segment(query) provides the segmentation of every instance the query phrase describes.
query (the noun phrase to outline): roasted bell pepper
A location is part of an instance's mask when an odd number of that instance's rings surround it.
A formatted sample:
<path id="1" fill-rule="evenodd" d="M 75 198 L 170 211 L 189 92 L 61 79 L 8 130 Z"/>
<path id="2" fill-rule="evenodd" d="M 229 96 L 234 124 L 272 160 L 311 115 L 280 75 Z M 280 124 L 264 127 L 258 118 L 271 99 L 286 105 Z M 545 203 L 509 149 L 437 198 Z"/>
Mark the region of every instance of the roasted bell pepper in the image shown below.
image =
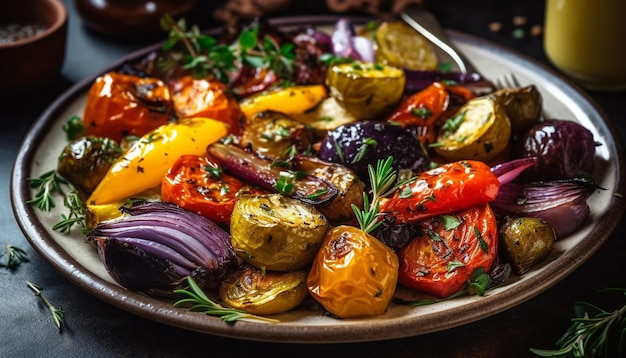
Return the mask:
<path id="1" fill-rule="evenodd" d="M 140 193 L 148 189 L 159 186 L 168 170 L 182 154 L 201 155 L 205 153 L 208 145 L 220 139 L 228 133 L 228 125 L 216 120 L 205 118 L 189 118 L 161 126 L 140 138 L 127 152 L 114 163 L 106 175 L 87 200 L 87 205 L 99 205 L 112 203 Z"/>
<path id="2" fill-rule="evenodd" d="M 317 85 L 304 85 L 289 87 L 273 91 L 264 92 L 248 97 L 240 102 L 241 109 L 248 120 L 252 118 L 255 114 L 265 111 L 277 111 L 289 116 L 302 114 L 312 109 L 323 101 L 328 95 L 328 91 L 324 85 L 319 84 Z"/>
<path id="3" fill-rule="evenodd" d="M 394 196 L 381 199 L 380 212 L 388 213 L 396 217 L 397 222 L 412 223 L 439 215 L 446 214 L 489 202 L 495 199 L 499 191 L 500 184 L 497 178 L 491 171 L 488 165 L 479 161 L 464 160 L 445 164 L 439 167 L 422 173 L 411 183 L 398 189 Z"/>

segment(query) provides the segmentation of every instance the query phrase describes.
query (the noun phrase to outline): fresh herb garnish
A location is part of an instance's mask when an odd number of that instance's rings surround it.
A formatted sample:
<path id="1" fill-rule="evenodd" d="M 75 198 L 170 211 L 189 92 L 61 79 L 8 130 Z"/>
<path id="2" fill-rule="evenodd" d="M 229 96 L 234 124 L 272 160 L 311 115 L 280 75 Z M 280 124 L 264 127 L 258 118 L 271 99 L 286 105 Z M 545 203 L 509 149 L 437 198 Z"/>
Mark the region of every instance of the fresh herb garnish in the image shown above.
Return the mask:
<path id="1" fill-rule="evenodd" d="M 424 306 L 464 296 L 470 294 L 483 296 L 486 291 L 492 283 L 492 279 L 481 266 L 472 271 L 470 278 L 463 289 L 456 292 L 449 296 L 439 299 L 428 298 L 412 302 L 409 303 L 411 307 Z"/>
<path id="2" fill-rule="evenodd" d="M 613 354 L 620 357 L 626 355 L 626 304 L 614 311 L 609 312 L 587 302 L 579 302 L 574 305 L 574 310 L 576 317 L 571 319 L 572 324 L 565 333 L 556 343 L 560 349 L 552 350 L 530 348 L 531 352 L 538 356 L 547 357 L 608 357 L 610 352 L 609 337 L 618 339 Z M 620 288 L 608 288 L 599 291 L 607 293 L 616 293 L 626 296 L 626 289 Z"/>
<path id="3" fill-rule="evenodd" d="M 396 183 L 396 179 L 397 175 L 396 170 L 392 167 L 393 157 L 389 156 L 386 160 L 379 159 L 375 170 L 371 163 L 368 167 L 369 178 L 373 196 L 370 203 L 368 195 L 364 191 L 363 195 L 364 201 L 362 210 L 353 203 L 351 206 L 362 231 L 366 233 L 371 233 L 382 224 L 381 215 L 379 212 L 380 199 L 393 193 L 400 187 L 416 179 L 413 177 Z"/>
<path id="4" fill-rule="evenodd" d="M 284 80 L 289 81 L 294 73 L 295 52 L 293 43 L 280 44 L 273 38 L 267 35 L 260 39 L 258 26 L 240 32 L 237 42 L 229 46 L 221 43 L 215 38 L 202 34 L 197 26 L 192 26 L 188 31 L 185 19 L 181 19 L 177 22 L 168 14 L 164 14 L 160 21 L 162 29 L 169 32 L 169 36 L 163 47 L 168 57 L 161 59 L 160 65 L 167 69 L 179 64 L 186 70 L 191 70 L 195 77 L 206 77 L 210 75 L 224 83 L 229 83 L 228 72 L 236 69 L 238 63 L 254 68 L 267 68 L 271 70 Z M 182 51 L 174 50 L 182 42 Z"/>
<path id="5" fill-rule="evenodd" d="M 69 233 L 74 225 L 78 224 L 84 229 L 86 228 L 85 215 L 85 206 L 81 199 L 76 191 L 69 191 L 64 197 L 64 206 L 69 209 L 69 215 L 61 214 L 63 220 L 53 226 L 52 229 L 65 233 Z"/>
<path id="6" fill-rule="evenodd" d="M 376 147 L 378 144 L 376 140 L 368 137 L 369 138 L 364 138 L 363 142 L 358 149 L 356 156 L 353 158 L 352 163 L 357 163 L 361 161 L 365 156 L 366 155 L 369 148 L 370 147 Z"/>
<path id="7" fill-rule="evenodd" d="M 177 307 L 190 304 L 189 311 L 200 312 L 210 316 L 220 317 L 223 321 L 231 323 L 241 319 L 251 319 L 274 323 L 280 322 L 277 320 L 251 314 L 244 311 L 233 308 L 224 307 L 211 300 L 196 283 L 191 276 L 186 277 L 191 290 L 180 289 L 172 291 L 176 294 L 181 294 L 189 297 L 176 301 L 173 305 Z"/>
<path id="8" fill-rule="evenodd" d="M 78 116 L 73 116 L 65 122 L 62 128 L 66 135 L 67 140 L 70 141 L 79 138 L 85 134 L 85 128 L 82 119 Z"/>
<path id="9" fill-rule="evenodd" d="M 27 282 L 28 287 L 34 292 L 36 296 L 40 297 L 41 299 L 50 311 L 52 315 L 55 324 L 59 330 L 62 328 L 62 324 L 65 316 L 65 314 L 63 310 L 52 305 L 48 300 L 42 293 L 42 288 L 34 283 Z"/>
<path id="10" fill-rule="evenodd" d="M 27 201 L 26 203 L 30 205 L 35 205 L 40 209 L 44 211 L 49 211 L 56 206 L 55 200 L 53 199 L 52 194 L 56 192 L 62 195 L 66 195 L 61 185 L 72 186 L 63 177 L 59 176 L 56 170 L 51 170 L 36 178 L 28 178 L 27 180 L 31 187 L 32 188 L 37 188 L 38 190 L 33 199 Z"/>
<path id="11" fill-rule="evenodd" d="M 0 255 L 0 259 L 6 256 L 5 263 L 0 262 L 0 267 L 4 267 L 10 269 L 17 267 L 20 263 L 29 261 L 26 251 L 18 247 L 13 246 L 9 244 L 7 244 L 4 251 Z"/>

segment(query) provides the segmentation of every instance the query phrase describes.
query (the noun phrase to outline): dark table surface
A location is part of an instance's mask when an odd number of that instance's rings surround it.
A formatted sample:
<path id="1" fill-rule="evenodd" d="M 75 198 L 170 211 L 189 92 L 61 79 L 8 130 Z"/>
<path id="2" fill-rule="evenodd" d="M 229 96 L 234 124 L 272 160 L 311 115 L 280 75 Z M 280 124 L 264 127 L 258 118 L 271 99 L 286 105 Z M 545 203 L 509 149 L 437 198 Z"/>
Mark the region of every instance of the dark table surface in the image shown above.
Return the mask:
<path id="1" fill-rule="evenodd" d="M 9 187 L 12 166 L 22 139 L 32 124 L 51 102 L 76 82 L 93 75 L 124 55 L 152 43 L 154 39 L 119 39 L 102 36 L 85 29 L 72 1 L 66 0 L 69 13 L 69 33 L 66 59 L 60 77 L 48 87 L 18 98 L 0 100 L 2 110 L 0 127 L 0 249 L 9 244 L 26 249 L 31 260 L 12 270 L 0 269 L 0 357 L 64 357 L 235 356 L 263 354 L 294 355 L 301 357 L 315 357 L 326 354 L 335 356 L 462 357 L 530 357 L 529 348 L 555 348 L 554 343 L 570 324 L 573 303 L 580 300 L 591 301 L 604 308 L 612 310 L 624 302 L 597 291 L 607 287 L 626 287 L 626 227 L 622 221 L 604 245 L 569 276 L 542 293 L 513 308 L 464 326 L 410 338 L 361 343 L 337 344 L 284 344 L 257 342 L 220 337 L 187 331 L 139 317 L 103 302 L 80 289 L 62 276 L 31 248 L 16 222 L 11 209 Z M 446 0 L 426 2 L 445 27 L 475 35 L 506 46 L 549 65 L 542 48 L 542 36 L 529 36 L 529 26 L 542 24 L 544 0 L 509 1 L 483 0 L 472 2 Z M 588 93 L 617 127 L 621 139 L 626 135 L 625 93 Z M 27 280 L 44 286 L 44 294 L 66 312 L 65 327 L 60 333 L 45 308 L 27 287 Z M 523 37 L 514 36 L 513 16 L 524 15 L 528 20 Z M 303 9 L 287 9 L 286 14 L 324 13 L 324 6 L 301 5 Z M 203 27 L 212 27 L 210 10 L 199 14 L 204 21 Z M 488 24 L 499 21 L 503 26 L 500 32 L 489 31 Z"/>

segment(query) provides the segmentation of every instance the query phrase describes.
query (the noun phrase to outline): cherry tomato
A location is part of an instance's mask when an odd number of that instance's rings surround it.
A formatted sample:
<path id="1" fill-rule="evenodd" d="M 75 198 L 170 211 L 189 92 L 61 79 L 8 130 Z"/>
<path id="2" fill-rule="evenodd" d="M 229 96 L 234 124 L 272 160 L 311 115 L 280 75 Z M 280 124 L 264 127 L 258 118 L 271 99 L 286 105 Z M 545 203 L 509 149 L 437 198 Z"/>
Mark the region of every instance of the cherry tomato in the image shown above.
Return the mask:
<path id="1" fill-rule="evenodd" d="M 497 178 L 491 171 L 488 165 L 479 161 L 464 160 L 445 164 L 422 173 L 412 182 L 400 188 L 393 197 L 381 199 L 380 212 L 385 212 L 395 216 L 397 221 L 403 223 L 414 223 L 431 217 L 464 209 L 494 200 L 499 192 L 500 184 Z"/>
<path id="2" fill-rule="evenodd" d="M 142 78 L 137 76 L 122 74 L 115 72 L 109 72 L 97 78 L 90 88 L 83 114 L 83 120 L 86 134 L 101 137 L 107 137 L 120 143 L 124 136 L 130 135 L 139 137 L 169 122 L 174 116 L 173 105 L 169 88 L 164 82 L 155 78 Z"/>
<path id="3" fill-rule="evenodd" d="M 365 316 L 374 316 L 384 313 L 395 291 L 398 275 L 398 257 L 389 247 L 372 236 L 353 226 L 341 225 L 328 231 L 315 259 L 306 281 L 310 295 L 332 314 L 342 318 Z"/>
<path id="4" fill-rule="evenodd" d="M 228 92 L 228 88 L 224 83 L 214 80 L 210 80 L 189 76 L 185 76 L 171 81 L 170 85 L 172 89 L 172 97 L 176 113 L 180 118 L 193 117 L 204 117 L 214 119 L 225 123 L 229 125 L 229 133 L 234 134 L 240 134 L 241 130 L 240 120 L 242 120 L 242 112 L 236 99 Z"/>
<path id="5" fill-rule="evenodd" d="M 217 223 L 229 224 L 232 213 L 238 194 L 242 192 L 255 193 L 263 193 L 259 189 L 253 188 L 236 178 L 222 172 L 217 163 L 205 156 L 183 155 L 171 167 L 163 179 L 161 187 L 161 196 L 163 201 L 173 202 L 186 209 L 199 213 Z"/>
<path id="6" fill-rule="evenodd" d="M 441 298 L 446 297 L 460 290 L 465 286 L 474 270 L 481 267 L 487 272 L 497 256 L 498 234 L 496 218 L 489 204 L 483 204 L 445 216 L 438 216 L 425 220 L 419 224 L 422 232 L 419 236 L 414 237 L 407 245 L 398 251 L 400 264 L 398 281 L 404 286 L 422 291 Z"/>
<path id="7" fill-rule="evenodd" d="M 449 86 L 439 82 L 435 82 L 424 89 L 409 96 L 404 99 L 392 114 L 388 117 L 388 121 L 394 122 L 406 128 L 410 127 L 415 128 L 417 136 L 423 144 L 427 145 L 435 142 L 437 133 L 436 126 L 442 119 L 446 119 L 450 113 L 475 96 L 469 89 L 459 86 Z"/>

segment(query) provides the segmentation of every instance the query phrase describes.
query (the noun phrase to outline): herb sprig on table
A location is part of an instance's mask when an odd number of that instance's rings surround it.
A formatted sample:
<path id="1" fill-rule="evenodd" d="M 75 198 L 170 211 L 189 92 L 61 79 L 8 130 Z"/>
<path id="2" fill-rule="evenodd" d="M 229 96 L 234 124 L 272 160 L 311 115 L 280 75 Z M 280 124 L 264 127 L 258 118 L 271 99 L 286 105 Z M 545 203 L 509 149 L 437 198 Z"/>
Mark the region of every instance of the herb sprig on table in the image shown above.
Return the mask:
<path id="1" fill-rule="evenodd" d="M 547 357 L 609 357 L 610 352 L 621 357 L 626 354 L 626 303 L 620 308 L 611 312 L 607 311 L 587 302 L 579 302 L 573 307 L 577 317 L 571 319 L 572 324 L 565 333 L 556 343 L 560 349 L 551 350 L 530 348 L 531 352 L 538 356 Z M 626 298 L 626 289 L 620 288 L 610 288 L 599 291 L 601 292 L 622 294 Z M 616 339 L 617 344 L 613 344 L 612 339 Z"/>
<path id="2" fill-rule="evenodd" d="M 294 69 L 295 56 L 293 43 L 279 44 L 273 37 L 266 35 L 259 39 L 259 26 L 242 30 L 235 44 L 229 45 L 223 44 L 213 37 L 203 34 L 195 24 L 188 29 L 185 18 L 175 21 L 167 12 L 161 19 L 161 26 L 163 30 L 169 32 L 169 36 L 163 47 L 167 57 L 162 58 L 160 64 L 165 68 L 170 68 L 178 64 L 185 70 L 191 70 L 195 77 L 205 77 L 211 75 L 221 82 L 228 83 L 229 79 L 228 72 L 236 69 L 238 63 L 253 68 L 268 68 L 285 80 L 291 79 Z"/>

